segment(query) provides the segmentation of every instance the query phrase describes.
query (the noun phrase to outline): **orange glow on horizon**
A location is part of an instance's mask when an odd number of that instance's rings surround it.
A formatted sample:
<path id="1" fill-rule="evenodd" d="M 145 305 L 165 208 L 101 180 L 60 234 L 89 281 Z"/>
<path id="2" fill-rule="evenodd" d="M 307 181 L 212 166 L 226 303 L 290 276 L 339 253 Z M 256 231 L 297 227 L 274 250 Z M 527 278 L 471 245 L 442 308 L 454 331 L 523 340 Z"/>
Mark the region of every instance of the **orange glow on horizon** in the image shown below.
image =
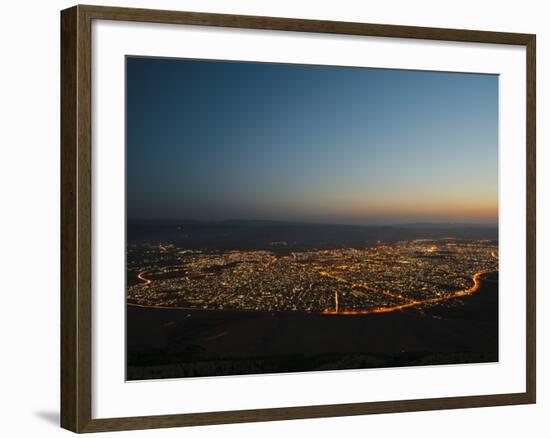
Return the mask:
<path id="1" fill-rule="evenodd" d="M 351 192 L 343 194 L 335 193 L 330 193 L 321 198 L 316 196 L 306 198 L 298 193 L 295 199 L 279 206 L 273 216 L 282 215 L 285 219 L 304 220 L 303 218 L 313 218 L 313 222 L 334 223 L 351 223 L 355 224 L 384 223 L 389 224 L 415 222 L 451 222 L 455 223 L 464 222 L 493 224 L 498 222 L 498 215 L 499 209 L 497 191 L 485 194 L 463 193 L 459 196 L 451 193 L 436 194 L 422 192 L 396 193 L 390 192 L 379 193 L 375 196 Z"/>

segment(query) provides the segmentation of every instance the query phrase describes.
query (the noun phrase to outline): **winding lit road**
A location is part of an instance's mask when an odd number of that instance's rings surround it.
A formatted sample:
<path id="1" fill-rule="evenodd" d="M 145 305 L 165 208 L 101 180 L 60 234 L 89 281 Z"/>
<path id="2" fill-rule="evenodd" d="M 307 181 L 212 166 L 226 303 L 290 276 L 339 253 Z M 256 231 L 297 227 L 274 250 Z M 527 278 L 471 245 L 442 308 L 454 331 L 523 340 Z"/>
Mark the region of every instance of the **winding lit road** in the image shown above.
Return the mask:
<path id="1" fill-rule="evenodd" d="M 346 310 L 338 311 L 337 298 L 336 299 L 336 307 L 333 311 L 328 309 L 322 312 L 324 314 L 352 315 L 382 313 L 392 312 L 425 304 L 429 304 L 446 301 L 473 294 L 479 290 L 481 283 L 480 279 L 483 275 L 498 271 L 492 270 L 485 271 L 476 272 L 472 278 L 473 284 L 470 288 L 460 291 L 459 291 L 452 295 L 444 297 L 437 297 L 424 300 L 419 300 L 411 301 L 401 305 L 375 308 L 366 310 Z"/>
<path id="2" fill-rule="evenodd" d="M 147 272 L 145 271 L 141 272 L 137 275 L 137 277 L 138 279 L 144 282 L 144 285 L 147 285 L 152 283 L 152 280 L 146 278 L 144 275 Z"/>
<path id="3" fill-rule="evenodd" d="M 334 309 L 326 309 L 321 314 L 334 315 L 361 315 L 392 312 L 426 304 L 429 304 L 446 301 L 470 295 L 478 291 L 481 284 L 481 278 L 483 275 L 498 271 L 492 270 L 476 272 L 472 278 L 473 284 L 470 288 L 459 291 L 451 295 L 443 297 L 436 297 L 423 300 L 412 300 L 408 299 L 406 303 L 394 306 L 380 307 L 363 310 L 339 310 L 339 300 L 338 291 L 334 295 L 334 301 L 335 305 Z M 378 291 L 363 283 L 356 283 L 339 277 L 325 271 L 318 271 L 319 275 L 331 278 L 338 281 L 350 284 L 354 287 L 368 290 L 371 292 L 381 293 L 396 298 L 405 299 L 402 295 L 393 294 L 389 291 Z M 142 281 L 144 286 L 152 283 L 152 280 L 145 277 L 146 271 L 142 271 L 136 277 Z M 493 252 L 491 255 L 496 258 L 499 256 Z M 159 306 L 141 306 L 144 307 L 161 307 Z"/>

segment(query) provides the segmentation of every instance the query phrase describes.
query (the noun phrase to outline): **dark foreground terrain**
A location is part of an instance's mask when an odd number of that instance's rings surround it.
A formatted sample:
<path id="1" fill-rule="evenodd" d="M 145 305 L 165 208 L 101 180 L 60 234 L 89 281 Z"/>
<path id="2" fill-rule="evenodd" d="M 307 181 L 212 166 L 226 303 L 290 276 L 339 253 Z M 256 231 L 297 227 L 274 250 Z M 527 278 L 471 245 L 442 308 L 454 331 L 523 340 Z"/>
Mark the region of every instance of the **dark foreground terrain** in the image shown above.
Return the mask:
<path id="1" fill-rule="evenodd" d="M 159 309 L 127 306 L 127 380 L 170 378 L 350 369 L 490 362 L 498 361 L 498 274 L 490 274 L 483 278 L 481 288 L 474 294 L 421 311 L 412 309 L 398 312 L 364 315 L 324 315 L 320 314 L 207 311 L 193 311 L 173 309 Z"/>

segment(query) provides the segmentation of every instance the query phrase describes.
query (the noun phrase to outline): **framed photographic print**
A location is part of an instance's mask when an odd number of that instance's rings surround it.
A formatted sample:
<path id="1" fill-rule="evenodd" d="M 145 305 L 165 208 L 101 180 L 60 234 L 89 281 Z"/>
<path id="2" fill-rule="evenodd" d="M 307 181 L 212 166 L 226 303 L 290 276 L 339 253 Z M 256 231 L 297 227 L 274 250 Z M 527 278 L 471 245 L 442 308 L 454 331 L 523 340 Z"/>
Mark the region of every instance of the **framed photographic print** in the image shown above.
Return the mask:
<path id="1" fill-rule="evenodd" d="M 535 35 L 526 34 L 87 6 L 76 6 L 61 12 L 61 243 L 62 265 L 61 312 L 61 426 L 76 432 L 87 432 L 535 403 Z"/>

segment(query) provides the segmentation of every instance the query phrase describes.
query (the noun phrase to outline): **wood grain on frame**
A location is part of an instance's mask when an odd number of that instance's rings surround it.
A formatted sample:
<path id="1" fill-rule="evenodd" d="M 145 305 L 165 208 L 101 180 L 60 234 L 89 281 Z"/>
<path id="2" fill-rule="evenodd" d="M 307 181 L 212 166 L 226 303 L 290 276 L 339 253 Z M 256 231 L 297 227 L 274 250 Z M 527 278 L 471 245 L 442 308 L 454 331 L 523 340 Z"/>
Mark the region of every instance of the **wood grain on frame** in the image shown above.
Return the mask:
<path id="1" fill-rule="evenodd" d="M 75 432 L 89 432 L 296 419 L 444 409 L 535 403 L 536 396 L 535 243 L 535 177 L 536 47 L 535 35 L 526 34 L 310 20 L 280 18 L 90 6 L 76 6 L 61 12 L 61 426 Z M 169 415 L 97 419 L 92 419 L 92 373 L 91 350 L 92 340 L 91 305 L 91 105 L 91 22 L 95 19 L 163 23 L 372 36 L 519 45 L 527 47 L 527 87 L 526 91 L 527 113 L 527 249 L 526 392 L 522 393 L 377 402 Z"/>

